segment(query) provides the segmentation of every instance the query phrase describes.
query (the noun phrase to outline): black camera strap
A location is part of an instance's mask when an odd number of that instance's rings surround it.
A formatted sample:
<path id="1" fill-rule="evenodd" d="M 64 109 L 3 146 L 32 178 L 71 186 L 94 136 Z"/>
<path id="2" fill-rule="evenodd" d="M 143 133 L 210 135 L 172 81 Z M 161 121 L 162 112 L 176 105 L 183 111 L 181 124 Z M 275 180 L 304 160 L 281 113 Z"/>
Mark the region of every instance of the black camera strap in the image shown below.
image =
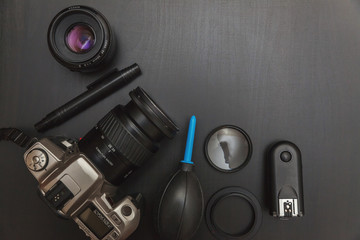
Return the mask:
<path id="1" fill-rule="evenodd" d="M 14 143 L 23 148 L 27 148 L 31 146 L 36 140 L 35 138 L 32 138 L 27 135 L 22 131 L 18 129 L 14 128 L 0 128 L 0 141 L 3 140 L 14 142 Z"/>

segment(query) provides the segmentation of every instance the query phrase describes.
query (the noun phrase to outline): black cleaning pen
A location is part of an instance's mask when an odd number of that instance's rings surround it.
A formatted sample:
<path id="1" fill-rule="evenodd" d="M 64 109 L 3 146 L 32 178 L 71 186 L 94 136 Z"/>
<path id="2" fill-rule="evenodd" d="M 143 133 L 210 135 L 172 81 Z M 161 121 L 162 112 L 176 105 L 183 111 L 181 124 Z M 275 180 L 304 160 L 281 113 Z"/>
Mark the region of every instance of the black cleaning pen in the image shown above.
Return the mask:
<path id="1" fill-rule="evenodd" d="M 42 132 L 47 130 L 64 122 L 87 108 L 97 102 L 106 97 L 106 96 L 123 87 L 129 83 L 141 74 L 140 68 L 136 63 L 119 71 L 117 70 L 112 72 L 107 76 L 99 79 L 94 82 L 87 87 L 88 90 L 50 113 L 44 118 L 39 122 L 35 124 L 36 130 Z"/>

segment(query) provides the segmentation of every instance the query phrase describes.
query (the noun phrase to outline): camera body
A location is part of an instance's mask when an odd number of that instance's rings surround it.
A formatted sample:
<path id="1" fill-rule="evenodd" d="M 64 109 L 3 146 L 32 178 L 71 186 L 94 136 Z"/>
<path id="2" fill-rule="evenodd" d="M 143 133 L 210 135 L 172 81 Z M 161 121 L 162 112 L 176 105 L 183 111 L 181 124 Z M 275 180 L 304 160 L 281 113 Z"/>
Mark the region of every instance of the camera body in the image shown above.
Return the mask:
<path id="1" fill-rule="evenodd" d="M 132 100 L 125 105 L 118 105 L 102 118 L 79 142 L 65 137 L 52 137 L 44 138 L 39 141 L 28 136 L 18 129 L 12 128 L 0 128 L 0 140 L 12 141 L 18 145 L 27 149 L 24 155 L 24 161 L 29 170 L 39 183 L 38 191 L 41 198 L 56 214 L 64 218 L 70 218 L 74 220 L 87 236 L 94 240 L 123 240 L 132 234 L 138 226 L 140 221 L 140 207 L 142 200 L 142 194 L 126 196 L 116 202 L 115 198 L 120 197 L 116 193 L 118 186 L 136 169 L 142 166 L 145 161 L 157 152 L 159 143 L 165 137 L 172 139 L 179 129 L 175 124 L 150 97 L 142 88 L 138 87 L 129 93 Z"/>
<path id="2" fill-rule="evenodd" d="M 125 239 L 136 230 L 140 220 L 140 205 L 142 196 L 139 193 L 136 197 L 126 196 L 114 204 L 111 198 L 115 196 L 117 187 L 108 182 L 105 177 L 82 152 L 80 152 L 76 141 L 62 137 L 54 137 L 52 138 L 44 138 L 36 142 L 25 152 L 24 157 L 25 163 L 32 174 L 39 183 L 38 187 L 40 196 L 48 206 L 60 216 L 66 218 L 72 218 L 90 239 L 115 240 Z"/>

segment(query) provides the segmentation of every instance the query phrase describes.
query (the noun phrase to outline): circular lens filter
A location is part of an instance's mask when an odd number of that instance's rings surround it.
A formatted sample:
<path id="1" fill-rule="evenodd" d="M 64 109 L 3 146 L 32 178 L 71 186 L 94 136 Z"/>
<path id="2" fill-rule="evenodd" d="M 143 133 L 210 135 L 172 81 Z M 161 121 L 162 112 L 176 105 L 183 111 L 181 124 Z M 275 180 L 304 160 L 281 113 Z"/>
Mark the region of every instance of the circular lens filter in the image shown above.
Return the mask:
<path id="1" fill-rule="evenodd" d="M 205 154 L 210 164 L 217 169 L 224 172 L 233 172 L 238 170 L 245 166 L 251 157 L 252 151 L 252 146 L 250 138 L 245 131 L 238 127 L 230 125 L 225 125 L 217 128 L 212 131 L 208 136 L 205 142 Z"/>
<path id="2" fill-rule="evenodd" d="M 262 210 L 258 201 L 254 195 L 248 191 L 239 187 L 229 187 L 219 191 L 212 196 L 207 205 L 206 212 L 206 220 L 208 227 L 213 235 L 220 239 L 248 240 L 255 236 L 260 227 L 262 220 Z"/>

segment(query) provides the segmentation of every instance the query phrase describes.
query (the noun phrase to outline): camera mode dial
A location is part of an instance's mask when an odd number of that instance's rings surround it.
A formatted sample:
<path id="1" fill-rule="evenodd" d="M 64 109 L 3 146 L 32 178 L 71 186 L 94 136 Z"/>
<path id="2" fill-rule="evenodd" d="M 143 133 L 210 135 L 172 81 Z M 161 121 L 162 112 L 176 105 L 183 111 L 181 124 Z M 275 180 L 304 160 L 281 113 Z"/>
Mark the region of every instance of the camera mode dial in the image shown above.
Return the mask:
<path id="1" fill-rule="evenodd" d="M 38 149 L 33 149 L 26 157 L 26 164 L 29 169 L 33 171 L 40 171 L 44 169 L 47 166 L 48 162 L 48 157 L 46 153 L 42 150 Z"/>

